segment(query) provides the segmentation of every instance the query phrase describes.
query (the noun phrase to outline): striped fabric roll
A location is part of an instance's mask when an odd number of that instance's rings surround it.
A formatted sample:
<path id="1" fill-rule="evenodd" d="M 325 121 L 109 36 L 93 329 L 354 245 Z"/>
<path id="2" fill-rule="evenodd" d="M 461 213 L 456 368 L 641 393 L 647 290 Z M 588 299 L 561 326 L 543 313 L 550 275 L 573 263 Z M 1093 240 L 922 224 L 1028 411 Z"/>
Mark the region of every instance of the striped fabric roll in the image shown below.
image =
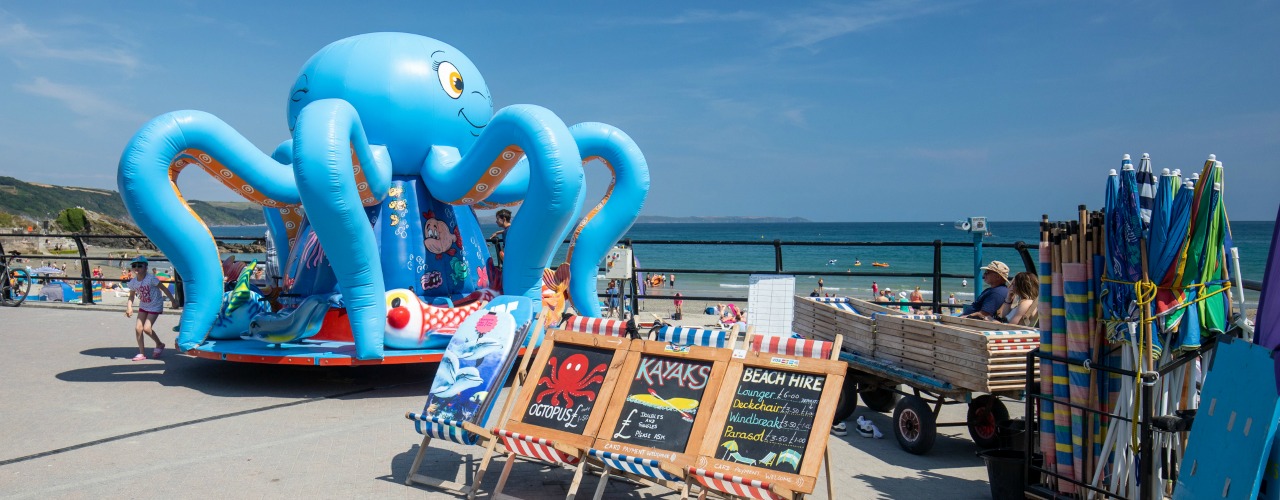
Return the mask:
<path id="1" fill-rule="evenodd" d="M 725 346 L 728 332 L 721 330 L 715 330 L 668 326 L 663 326 L 656 335 L 658 341 L 681 345 L 694 345 L 721 348 Z"/>
<path id="2" fill-rule="evenodd" d="M 1055 405 L 1053 418 L 1055 437 L 1056 468 L 1058 473 L 1065 477 L 1072 478 L 1077 477 L 1074 466 L 1072 430 L 1071 420 L 1072 416 L 1071 408 L 1066 405 Z M 1062 271 L 1057 271 L 1052 274 L 1051 320 L 1052 336 L 1052 355 L 1065 359 L 1068 355 L 1066 309 L 1066 301 Z M 1052 365 L 1053 396 L 1056 401 L 1071 402 L 1070 393 L 1069 372 L 1067 364 L 1055 361 Z M 1064 482 L 1059 485 L 1059 491 L 1066 493 L 1074 493 L 1077 489 L 1074 484 Z"/>
<path id="3" fill-rule="evenodd" d="M 425 416 L 414 413 L 407 413 L 406 418 L 414 421 L 415 430 L 420 434 L 429 436 L 433 439 L 440 439 L 466 445 L 475 445 L 480 436 L 463 429 L 459 421 L 443 419 L 435 416 Z"/>
<path id="4" fill-rule="evenodd" d="M 566 330 L 616 337 L 626 337 L 628 324 L 624 321 L 580 316 L 574 316 L 569 318 L 565 325 Z"/>
<path id="5" fill-rule="evenodd" d="M 1049 470 L 1055 470 L 1056 458 L 1056 439 L 1054 417 L 1054 404 L 1049 400 L 1053 395 L 1053 382 L 1052 363 L 1042 359 L 1040 363 L 1040 394 L 1045 398 L 1040 401 L 1040 449 L 1044 459 L 1044 466 Z M 1052 264 L 1049 242 L 1041 241 L 1039 248 L 1039 260 L 1040 264 L 1039 325 L 1041 336 L 1041 353 L 1052 354 Z"/>
<path id="6" fill-rule="evenodd" d="M 661 469 L 659 460 L 647 459 L 593 449 L 588 450 L 589 456 L 598 460 L 608 467 L 630 473 L 659 480 L 676 481 L 682 481 L 682 478 Z"/>
<path id="7" fill-rule="evenodd" d="M 1088 288 L 1086 266 L 1081 263 L 1063 264 L 1063 271 L 1067 341 L 1067 357 L 1075 361 L 1085 361 L 1090 359 L 1090 333 L 1088 325 L 1089 310 L 1088 303 Z M 1079 481 L 1087 476 L 1091 477 L 1085 469 L 1085 452 L 1084 446 L 1085 424 L 1083 409 L 1073 407 L 1070 411 L 1070 417 L 1074 479 Z M 1068 366 L 1068 379 L 1071 404 L 1088 407 L 1090 403 L 1090 374 L 1088 369 L 1073 364 Z"/>
<path id="8" fill-rule="evenodd" d="M 708 471 L 703 469 L 690 467 L 689 472 L 693 479 L 707 489 L 751 499 L 764 500 L 779 500 L 783 498 L 772 491 L 770 483 L 756 480 L 748 480 L 743 477 Z"/>
<path id="9" fill-rule="evenodd" d="M 554 444 L 550 440 L 524 435 L 503 429 L 494 429 L 495 434 L 499 436 L 508 452 L 556 464 L 576 465 L 582 458 L 565 453 L 554 448 Z"/>
<path id="10" fill-rule="evenodd" d="M 751 342 L 751 351 L 821 359 L 829 359 L 831 355 L 833 344 L 825 341 L 811 340 L 780 336 L 763 336 L 755 336 Z"/>
<path id="11" fill-rule="evenodd" d="M 809 297 L 809 299 L 814 300 L 818 302 L 829 303 L 841 303 L 848 304 L 848 297 Z"/>
<path id="12" fill-rule="evenodd" d="M 840 302 L 833 302 L 830 304 L 838 309 L 850 312 L 857 314 L 862 314 L 851 304 L 846 301 Z"/>
<path id="13" fill-rule="evenodd" d="M 935 321 L 940 317 L 935 314 L 889 314 L 876 312 L 871 314 L 871 318 L 875 318 L 879 316 L 888 316 L 896 318 L 901 318 L 924 321 Z"/>

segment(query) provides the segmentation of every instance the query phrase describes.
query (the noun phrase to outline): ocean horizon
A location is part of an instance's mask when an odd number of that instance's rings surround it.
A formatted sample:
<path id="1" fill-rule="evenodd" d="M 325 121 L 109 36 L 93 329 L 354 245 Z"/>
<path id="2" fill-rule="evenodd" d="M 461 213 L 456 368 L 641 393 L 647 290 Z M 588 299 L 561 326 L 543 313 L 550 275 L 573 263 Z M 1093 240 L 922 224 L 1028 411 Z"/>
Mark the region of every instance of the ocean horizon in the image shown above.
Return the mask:
<path id="1" fill-rule="evenodd" d="M 690 245 L 635 244 L 635 254 L 642 270 L 730 270 L 774 272 L 775 256 L 771 241 L 805 242 L 973 242 L 972 234 L 955 229 L 952 222 L 929 221 L 921 222 L 689 223 L 636 223 L 622 239 L 657 241 L 705 241 L 736 242 L 742 244 Z M 878 271 L 897 273 L 931 273 L 933 269 L 933 247 L 853 246 L 782 246 L 783 273 L 796 276 L 796 293 L 808 294 L 822 277 L 825 293 L 870 298 L 873 280 L 879 288 L 909 291 L 919 285 L 927 301 L 932 298 L 931 278 L 854 275 Z M 720 297 L 746 297 L 749 275 L 714 273 L 678 273 L 675 287 L 666 286 L 649 289 L 648 294 Z M 1245 279 L 1262 280 L 1274 221 L 1232 221 L 1233 239 L 1240 251 L 1242 275 Z M 1038 243 L 1039 221 L 1008 222 L 991 220 L 984 243 L 1025 243 L 1034 247 Z M 965 247 L 943 247 L 942 272 L 967 275 L 973 272 L 973 250 Z M 944 298 L 953 292 L 959 301 L 973 300 L 974 278 L 945 278 L 940 292 Z M 981 261 L 1002 260 L 1016 273 L 1024 267 L 1015 249 L 985 247 Z M 265 226 L 214 226 L 210 229 L 219 238 L 254 237 L 265 235 Z M 551 264 L 563 263 L 568 247 L 562 244 Z M 482 218 L 481 228 L 487 236 L 497 230 L 496 226 Z M 1258 292 L 1246 291 L 1246 302 L 1256 303 Z M 889 268 L 870 267 L 872 262 L 889 263 Z"/>

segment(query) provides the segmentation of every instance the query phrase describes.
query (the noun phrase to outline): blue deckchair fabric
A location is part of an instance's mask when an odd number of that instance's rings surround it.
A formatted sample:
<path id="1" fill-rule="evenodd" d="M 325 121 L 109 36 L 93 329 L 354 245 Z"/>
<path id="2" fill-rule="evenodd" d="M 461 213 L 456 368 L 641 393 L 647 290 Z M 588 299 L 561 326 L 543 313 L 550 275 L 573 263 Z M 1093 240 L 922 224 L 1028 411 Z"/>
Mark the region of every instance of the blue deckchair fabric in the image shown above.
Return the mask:
<path id="1" fill-rule="evenodd" d="M 608 452 L 590 448 L 587 455 L 598 460 L 610 468 L 654 479 L 672 481 L 682 481 L 681 477 L 672 474 L 662 469 L 658 460 L 640 458 L 617 453 Z"/>

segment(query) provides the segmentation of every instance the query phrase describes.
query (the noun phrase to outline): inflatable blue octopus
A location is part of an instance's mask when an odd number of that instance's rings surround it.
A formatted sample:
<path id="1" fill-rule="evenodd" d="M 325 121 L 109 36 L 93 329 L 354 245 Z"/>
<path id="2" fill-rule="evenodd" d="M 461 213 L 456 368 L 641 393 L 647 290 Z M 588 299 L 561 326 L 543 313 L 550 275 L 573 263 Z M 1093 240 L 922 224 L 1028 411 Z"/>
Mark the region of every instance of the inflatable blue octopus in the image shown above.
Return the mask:
<path id="1" fill-rule="evenodd" d="M 290 137 L 268 156 L 222 120 L 202 111 L 174 111 L 151 120 L 130 141 L 119 163 L 118 183 L 126 207 L 143 232 L 168 256 L 184 280 L 187 297 L 177 344 L 185 351 L 197 347 L 206 339 L 219 315 L 224 281 L 216 244 L 206 224 L 190 209 L 176 185 L 181 169 L 195 164 L 249 200 L 264 205 L 272 240 L 283 258 L 279 263 L 286 292 L 307 297 L 340 294 L 358 359 L 381 359 L 385 347 L 401 347 L 383 337 L 403 315 L 387 314 L 404 305 L 394 294 L 408 289 L 426 304 L 447 308 L 465 297 L 492 296 L 494 267 L 473 209 L 522 203 L 506 235 L 506 249 L 500 291 L 506 295 L 522 295 L 540 305 L 542 277 L 560 243 L 570 237 L 568 296 L 581 315 L 599 316 L 595 279 L 600 261 L 636 219 L 647 195 L 649 180 L 646 162 L 633 141 L 619 129 L 600 123 L 565 124 L 549 110 L 533 105 L 513 105 L 494 112 L 490 92 L 474 64 L 456 48 L 428 37 L 399 33 L 375 33 L 349 37 L 326 46 L 306 62 L 288 95 L 287 120 Z M 578 221 L 585 198 L 583 164 L 599 158 L 614 176 L 604 199 Z"/>

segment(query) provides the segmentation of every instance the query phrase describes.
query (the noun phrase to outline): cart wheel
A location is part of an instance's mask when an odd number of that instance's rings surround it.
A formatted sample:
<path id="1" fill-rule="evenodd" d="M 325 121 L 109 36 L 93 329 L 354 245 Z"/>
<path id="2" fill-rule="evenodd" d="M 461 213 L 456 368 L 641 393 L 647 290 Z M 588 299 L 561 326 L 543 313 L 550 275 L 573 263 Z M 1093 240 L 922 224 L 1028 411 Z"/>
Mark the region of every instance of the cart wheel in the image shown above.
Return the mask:
<path id="1" fill-rule="evenodd" d="M 936 437 L 936 418 L 926 402 L 917 396 L 909 395 L 899 399 L 894 412 L 894 434 L 901 448 L 910 453 L 920 455 L 927 453 L 933 447 Z"/>
<path id="2" fill-rule="evenodd" d="M 994 395 L 984 395 L 974 399 L 968 406 L 966 422 L 972 439 L 979 447 L 985 449 L 999 447 L 998 428 L 1009 420 L 1009 414 L 1005 405 Z"/>
<path id="3" fill-rule="evenodd" d="M 878 388 L 871 391 L 861 393 L 860 396 L 864 405 L 874 411 L 881 412 L 888 412 L 893 410 L 898 400 L 898 394 L 891 389 L 883 388 Z"/>
<path id="4" fill-rule="evenodd" d="M 844 380 L 839 399 L 835 410 L 833 423 L 843 422 L 851 416 L 856 409 L 856 404 L 858 395 L 857 390 L 857 382 L 853 376 L 853 371 L 849 370 Z"/>

